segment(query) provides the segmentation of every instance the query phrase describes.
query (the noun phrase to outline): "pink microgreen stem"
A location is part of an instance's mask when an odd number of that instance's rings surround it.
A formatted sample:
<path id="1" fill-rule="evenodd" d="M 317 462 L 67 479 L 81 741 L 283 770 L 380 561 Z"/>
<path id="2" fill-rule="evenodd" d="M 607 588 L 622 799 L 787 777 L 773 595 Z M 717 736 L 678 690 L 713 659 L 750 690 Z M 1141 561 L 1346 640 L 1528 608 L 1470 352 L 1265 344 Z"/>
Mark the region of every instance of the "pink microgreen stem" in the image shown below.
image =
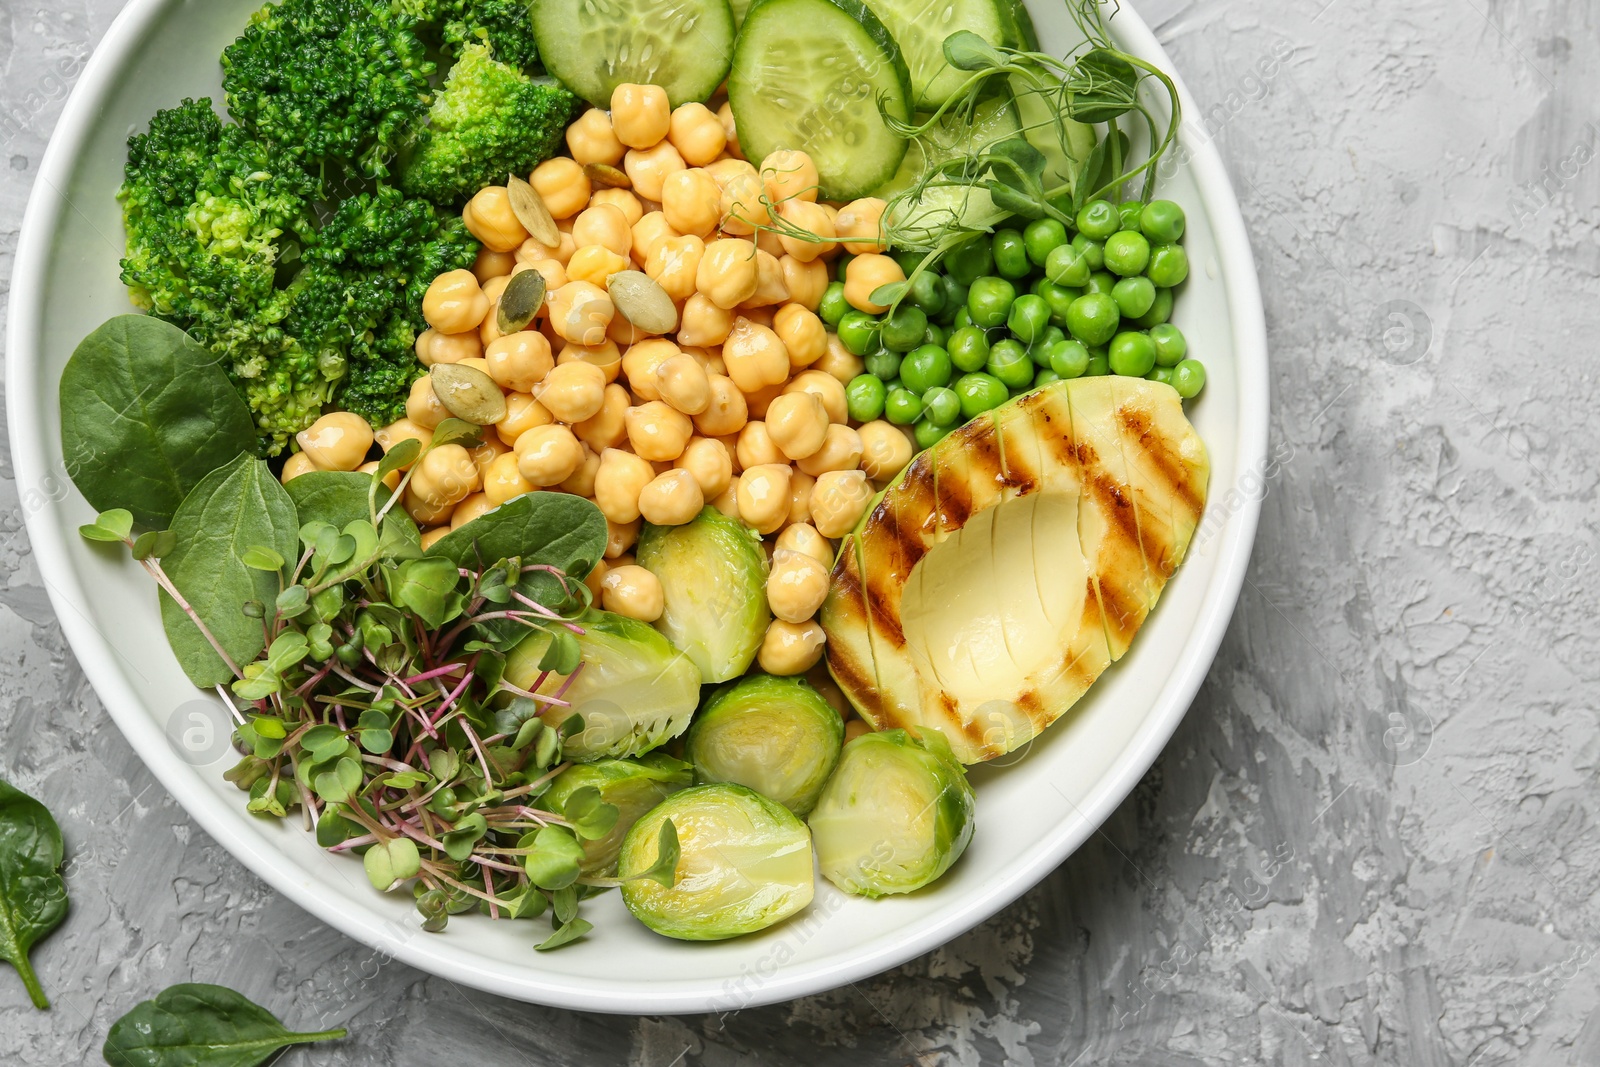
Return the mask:
<path id="1" fill-rule="evenodd" d="M 415 685 L 421 682 L 440 677 L 466 669 L 466 664 L 459 662 L 452 662 L 443 666 L 404 679 L 404 685 Z"/>

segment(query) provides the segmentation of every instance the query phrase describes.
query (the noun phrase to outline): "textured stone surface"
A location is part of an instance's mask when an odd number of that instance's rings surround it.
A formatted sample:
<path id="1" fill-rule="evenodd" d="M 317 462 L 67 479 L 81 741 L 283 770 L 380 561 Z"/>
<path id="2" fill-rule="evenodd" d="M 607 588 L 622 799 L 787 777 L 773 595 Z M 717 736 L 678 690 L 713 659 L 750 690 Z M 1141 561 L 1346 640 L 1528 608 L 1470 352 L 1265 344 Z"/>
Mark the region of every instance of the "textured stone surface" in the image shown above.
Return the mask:
<path id="1" fill-rule="evenodd" d="M 111 1019 L 169 983 L 193 979 L 230 983 L 300 1025 L 349 1025 L 351 1041 L 283 1062 L 342 1064 L 906 1065 L 1245 1064 L 1600 1064 L 1600 986 L 1589 963 L 1600 941 L 1597 686 L 1596 458 L 1583 432 L 1595 425 L 1595 337 L 1600 334 L 1600 186 L 1593 104 L 1600 82 L 1595 6 L 1567 1 L 1151 0 L 1143 6 L 1201 105 L 1189 135 L 1216 138 L 1236 184 L 1260 263 L 1273 353 L 1273 449 L 1254 564 L 1231 631 L 1192 712 L 1147 779 L 1093 840 L 1029 895 L 988 924 L 894 973 L 792 1004 L 719 1017 L 612 1019 L 544 1010 L 461 990 L 390 962 L 326 929 L 258 882 L 188 821 L 111 726 L 62 641 L 30 555 L 8 462 L 0 451 L 0 772 L 54 807 L 70 843 L 74 915 L 35 955 L 57 1008 L 37 1014 L 0 966 L 0 1064 L 51 1065 L 93 1061 Z M 25 197 L 66 89 L 47 66 L 85 53 L 121 0 L 0 1 L 0 284 L 7 284 Z"/>

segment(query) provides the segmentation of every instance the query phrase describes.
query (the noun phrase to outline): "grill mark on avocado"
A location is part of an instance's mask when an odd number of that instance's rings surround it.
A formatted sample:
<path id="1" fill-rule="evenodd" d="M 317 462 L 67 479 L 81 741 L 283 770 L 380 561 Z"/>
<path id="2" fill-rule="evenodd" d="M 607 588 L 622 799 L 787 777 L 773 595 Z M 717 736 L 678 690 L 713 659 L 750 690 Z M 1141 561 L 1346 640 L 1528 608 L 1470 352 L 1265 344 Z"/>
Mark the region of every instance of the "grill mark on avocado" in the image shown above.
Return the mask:
<path id="1" fill-rule="evenodd" d="M 1144 412 L 1121 406 L 1117 413 L 1123 429 L 1138 439 L 1144 456 L 1158 468 L 1165 481 L 1163 488 L 1169 488 L 1180 500 L 1196 519 L 1203 509 L 1203 499 L 1194 486 L 1189 466 L 1175 453 L 1164 436 L 1154 432 L 1151 421 Z"/>

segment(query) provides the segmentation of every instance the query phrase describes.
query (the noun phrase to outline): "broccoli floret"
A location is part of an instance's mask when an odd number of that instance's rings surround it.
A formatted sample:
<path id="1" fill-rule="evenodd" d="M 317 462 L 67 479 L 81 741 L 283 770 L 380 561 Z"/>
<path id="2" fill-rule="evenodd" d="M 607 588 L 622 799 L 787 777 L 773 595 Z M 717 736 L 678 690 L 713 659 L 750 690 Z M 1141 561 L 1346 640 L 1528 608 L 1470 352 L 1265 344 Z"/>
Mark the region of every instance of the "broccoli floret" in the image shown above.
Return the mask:
<path id="1" fill-rule="evenodd" d="M 489 46 L 469 43 L 449 75 L 430 112 L 428 125 L 419 132 L 414 152 L 401 171 L 401 186 L 409 193 L 427 198 L 441 205 L 457 205 L 487 185 L 504 182 L 509 173 L 525 174 L 550 156 L 562 142 L 566 126 L 576 113 L 577 97 L 554 81 L 532 78 L 493 57 Z"/>
<path id="2" fill-rule="evenodd" d="M 224 87 L 230 112 L 252 135 L 334 177 L 331 172 L 347 166 L 370 178 L 387 177 L 392 162 L 432 100 L 428 80 L 436 70 L 417 31 L 418 19 L 401 6 L 360 0 L 285 0 L 259 9 L 243 35 L 223 52 Z"/>

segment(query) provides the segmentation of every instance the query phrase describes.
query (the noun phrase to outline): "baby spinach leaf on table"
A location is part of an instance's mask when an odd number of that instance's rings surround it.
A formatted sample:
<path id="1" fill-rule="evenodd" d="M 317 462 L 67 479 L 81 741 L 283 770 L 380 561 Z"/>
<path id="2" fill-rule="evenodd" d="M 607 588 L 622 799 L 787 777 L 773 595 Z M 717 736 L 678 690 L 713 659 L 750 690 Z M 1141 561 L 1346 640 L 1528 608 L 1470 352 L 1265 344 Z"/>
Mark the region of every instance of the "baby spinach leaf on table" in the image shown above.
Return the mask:
<path id="1" fill-rule="evenodd" d="M 295 1033 L 286 1029 L 274 1015 L 230 989 L 208 984 L 182 984 L 171 987 L 152 1000 L 141 1003 L 112 1026 L 102 1052 L 110 1067 L 257 1067 L 286 1046 L 344 1038 L 348 1032 L 343 1029 L 312 1033 Z"/>
<path id="2" fill-rule="evenodd" d="M 214 355 L 171 324 L 139 314 L 114 317 L 88 336 L 69 359 L 59 386 L 64 464 L 76 486 L 98 511 L 125 507 L 141 525 L 158 528 L 168 525 L 187 493 L 210 472 L 241 452 L 255 452 L 258 444 L 251 414 Z"/>
<path id="3" fill-rule="evenodd" d="M 293 500 L 262 461 L 249 454 L 239 454 L 235 460 L 206 477 L 185 499 L 170 524 L 177 545 L 162 562 L 169 578 L 237 664 L 252 662 L 266 647 L 261 621 L 247 617 L 242 610 L 247 601 L 274 604 L 281 579 L 275 574 L 252 569 L 242 561 L 249 549 L 267 547 L 286 559 L 299 558 L 298 519 Z M 173 649 L 191 682 L 205 689 L 234 680 L 231 671 L 176 602 L 163 593 L 161 604 L 164 626 Z"/>
<path id="4" fill-rule="evenodd" d="M 9 961 L 17 969 L 35 1007 L 48 1010 L 49 1003 L 29 962 L 29 952 L 34 944 L 58 926 L 69 910 L 65 886 L 59 870 L 64 855 L 60 830 L 48 810 L 40 803 L 0 779 L 0 958 Z"/>

